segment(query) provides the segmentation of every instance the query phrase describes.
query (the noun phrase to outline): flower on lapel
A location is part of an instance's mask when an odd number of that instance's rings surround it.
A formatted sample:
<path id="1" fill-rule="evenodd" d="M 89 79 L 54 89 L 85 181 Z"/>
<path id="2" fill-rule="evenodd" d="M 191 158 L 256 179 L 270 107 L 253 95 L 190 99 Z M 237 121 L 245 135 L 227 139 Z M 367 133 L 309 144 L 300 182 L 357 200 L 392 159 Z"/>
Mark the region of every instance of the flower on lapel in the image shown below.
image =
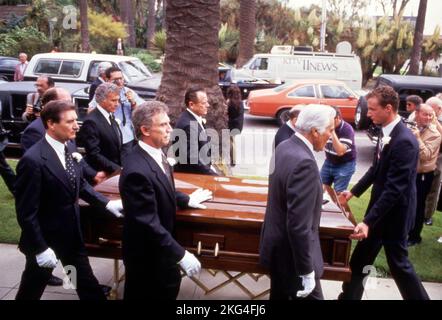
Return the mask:
<path id="1" fill-rule="evenodd" d="M 73 160 L 74 158 L 78 164 L 82 159 L 83 158 L 81 154 L 77 152 L 76 152 L 72 153 Z"/>
<path id="2" fill-rule="evenodd" d="M 206 125 L 207 121 L 205 118 L 201 118 L 201 121 L 203 125 Z"/>
<path id="3" fill-rule="evenodd" d="M 167 161 L 171 167 L 172 167 L 177 164 L 177 160 L 174 158 L 169 157 L 168 156 Z"/>
<path id="4" fill-rule="evenodd" d="M 120 127 L 121 124 L 121 120 L 117 118 L 115 118 L 115 120 Z"/>
<path id="5" fill-rule="evenodd" d="M 391 137 L 389 136 L 385 136 L 384 138 L 383 136 L 381 142 L 383 146 L 388 145 L 391 139 Z"/>

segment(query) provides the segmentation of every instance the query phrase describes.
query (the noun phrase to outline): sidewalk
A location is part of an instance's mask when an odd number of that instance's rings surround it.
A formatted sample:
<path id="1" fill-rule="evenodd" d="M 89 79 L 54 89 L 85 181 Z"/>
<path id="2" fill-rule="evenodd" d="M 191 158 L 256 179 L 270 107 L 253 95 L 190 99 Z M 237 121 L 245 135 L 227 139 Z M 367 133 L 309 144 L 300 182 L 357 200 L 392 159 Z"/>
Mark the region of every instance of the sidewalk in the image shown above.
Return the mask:
<path id="1" fill-rule="evenodd" d="M 15 298 L 25 262 L 24 256 L 18 250 L 16 245 L 0 244 L 0 300 L 10 300 Z M 213 299 L 214 300 L 237 300 L 250 299 L 248 295 L 236 284 L 232 282 L 216 291 L 207 295 L 190 279 L 185 277 L 182 282 L 178 299 L 201 300 Z M 376 284 L 373 289 L 367 289 L 363 299 L 366 300 L 400 300 L 401 297 L 393 279 L 372 279 Z M 113 260 L 94 258 L 90 258 L 92 267 L 96 276 L 101 284 L 106 284 L 112 287 L 113 279 Z M 74 290 L 63 289 L 63 287 L 52 287 L 48 286 L 42 298 L 45 300 L 77 300 L 78 298 Z M 238 280 L 243 285 L 249 289 L 253 294 L 257 294 L 269 288 L 269 280 L 266 275 L 256 281 L 247 275 Z M 198 278 L 202 282 L 209 288 L 212 288 L 224 281 L 228 279 L 222 272 L 218 272 L 214 276 L 206 270 L 203 270 Z M 323 288 L 325 299 L 330 300 L 336 299 L 340 291 L 341 282 L 323 280 L 321 283 Z M 442 300 L 442 283 L 423 283 L 432 300 Z M 63 278 L 63 273 L 60 264 L 55 271 L 55 275 Z M 119 298 L 122 297 L 124 284 L 122 281 L 119 288 Z M 259 298 L 262 299 L 268 299 L 268 294 Z M 120 268 L 123 269 L 122 261 L 119 261 Z M 232 273 L 233 276 L 238 273 Z"/>

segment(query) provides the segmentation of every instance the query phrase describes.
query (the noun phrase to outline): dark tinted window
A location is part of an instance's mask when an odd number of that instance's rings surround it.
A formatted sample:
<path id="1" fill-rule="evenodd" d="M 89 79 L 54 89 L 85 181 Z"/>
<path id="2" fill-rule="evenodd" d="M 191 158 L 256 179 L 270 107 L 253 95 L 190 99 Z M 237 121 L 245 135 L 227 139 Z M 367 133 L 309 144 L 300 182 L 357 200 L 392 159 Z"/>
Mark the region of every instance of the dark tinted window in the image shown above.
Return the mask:
<path id="1" fill-rule="evenodd" d="M 288 94 L 289 97 L 310 97 L 314 98 L 315 96 L 314 86 L 305 86 L 304 87 L 298 88 Z"/>

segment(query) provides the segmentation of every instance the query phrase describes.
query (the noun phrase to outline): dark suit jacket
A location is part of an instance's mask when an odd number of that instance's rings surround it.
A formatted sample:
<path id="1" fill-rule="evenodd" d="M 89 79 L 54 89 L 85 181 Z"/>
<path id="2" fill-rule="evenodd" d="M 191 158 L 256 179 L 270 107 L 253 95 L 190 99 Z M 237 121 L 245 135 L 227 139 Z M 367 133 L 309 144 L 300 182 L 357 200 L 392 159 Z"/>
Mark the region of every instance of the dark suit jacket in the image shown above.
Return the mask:
<path id="1" fill-rule="evenodd" d="M 93 99 L 95 95 L 95 92 L 98 86 L 103 83 L 98 77 L 92 82 L 92 83 L 89 89 L 89 101 L 90 103 Z"/>
<path id="2" fill-rule="evenodd" d="M 44 125 L 41 118 L 37 118 L 28 125 L 24 131 L 21 138 L 21 144 L 24 151 L 25 152 L 44 137 L 46 132 Z M 84 176 L 89 183 L 94 184 L 94 178 L 98 172 L 91 167 L 83 160 L 79 163 L 82 165 Z M 72 141 L 72 146 L 71 148 L 76 150 L 76 146 L 75 141 Z"/>
<path id="3" fill-rule="evenodd" d="M 189 112 L 186 109 L 180 116 L 175 126 L 174 135 L 174 149 L 178 148 L 178 163 L 174 166 L 174 170 L 178 172 L 186 172 L 202 174 L 217 175 L 210 169 L 211 165 L 210 150 L 210 137 L 207 136 L 193 115 Z M 186 138 L 179 139 L 179 130 L 175 129 L 182 129 L 186 135 Z M 198 156 L 203 148 L 202 154 L 207 155 L 203 157 Z M 185 149 L 186 153 L 182 154 Z"/>
<path id="4" fill-rule="evenodd" d="M 379 161 L 375 158 L 374 162 L 367 172 L 353 188 L 352 193 L 358 197 L 363 193 L 372 185 L 371 198 L 363 221 L 370 227 L 369 233 L 380 235 L 385 239 L 400 240 L 407 239 L 408 234 L 415 221 L 416 203 L 416 174 L 419 151 L 418 143 L 416 139 L 409 129 L 400 121 L 394 128 L 390 134 L 391 139 L 389 143 L 385 145 L 381 153 Z"/>
<path id="5" fill-rule="evenodd" d="M 123 235 L 123 256 L 125 263 L 133 261 L 139 262 L 148 260 L 152 263 L 167 264 L 175 264 L 183 258 L 185 251 L 176 241 L 173 236 L 177 203 L 180 207 L 187 207 L 189 197 L 183 193 L 177 191 L 169 182 L 165 174 L 152 157 L 137 144 L 131 153 L 125 159 L 119 183 L 119 188 L 125 212 Z"/>
<path id="6" fill-rule="evenodd" d="M 295 132 L 292 128 L 287 125 L 287 123 L 284 123 L 278 130 L 275 136 L 274 145 L 275 149 L 282 141 L 289 139 Z"/>
<path id="7" fill-rule="evenodd" d="M 42 139 L 25 153 L 17 165 L 16 202 L 17 219 L 22 231 L 19 244 L 20 250 L 27 255 L 34 255 L 42 252 L 50 247 L 59 252 L 68 253 L 83 246 L 83 241 L 81 233 L 78 200 L 80 198 L 89 203 L 104 208 L 109 200 L 95 191 L 83 178 L 81 166 L 74 160 L 74 168 L 76 175 L 76 189 L 74 190 L 69 183 L 68 177 L 55 151 L 46 140 Z"/>
<path id="8" fill-rule="evenodd" d="M 86 153 L 86 162 L 98 171 L 104 171 L 108 173 L 112 173 L 121 169 L 121 148 L 120 139 L 116 133 L 100 111 L 96 108 L 90 112 L 85 119 L 78 135 L 78 138 L 84 146 Z"/>
<path id="9" fill-rule="evenodd" d="M 292 281 L 294 275 L 304 275 L 314 271 L 317 278 L 321 278 L 323 271 L 323 263 L 319 235 L 319 227 L 323 194 L 318 168 L 313 154 L 304 142 L 294 135 L 289 139 L 281 143 L 276 149 L 274 157 L 275 161 L 275 166 L 269 178 L 268 201 L 260 241 L 260 260 L 262 265 L 273 270 L 275 265 L 282 264 L 287 265 L 290 274 L 277 276 L 286 277 L 287 281 Z"/>

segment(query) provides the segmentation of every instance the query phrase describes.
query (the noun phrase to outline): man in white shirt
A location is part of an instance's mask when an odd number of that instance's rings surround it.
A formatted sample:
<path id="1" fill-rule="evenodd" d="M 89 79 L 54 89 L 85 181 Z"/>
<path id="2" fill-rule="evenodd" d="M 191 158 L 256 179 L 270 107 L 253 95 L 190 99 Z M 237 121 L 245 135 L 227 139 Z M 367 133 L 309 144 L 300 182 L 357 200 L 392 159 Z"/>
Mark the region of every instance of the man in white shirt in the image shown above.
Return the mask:
<path id="1" fill-rule="evenodd" d="M 27 58 L 27 54 L 22 52 L 22 53 L 19 54 L 19 59 L 20 63 L 16 66 L 14 74 L 14 81 L 23 81 L 24 79 L 24 73 L 27 67 L 28 63 Z"/>

